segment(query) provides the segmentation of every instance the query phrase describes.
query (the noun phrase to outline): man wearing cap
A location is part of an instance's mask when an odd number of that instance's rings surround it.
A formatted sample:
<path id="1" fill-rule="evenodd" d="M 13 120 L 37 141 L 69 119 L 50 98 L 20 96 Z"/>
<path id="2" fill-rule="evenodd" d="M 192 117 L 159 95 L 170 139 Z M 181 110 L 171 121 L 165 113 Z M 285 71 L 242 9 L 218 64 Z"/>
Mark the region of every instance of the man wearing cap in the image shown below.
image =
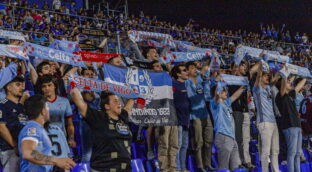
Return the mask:
<path id="1" fill-rule="evenodd" d="M 260 147 L 261 145 L 261 164 L 263 172 L 268 172 L 269 158 L 270 157 L 272 169 L 275 172 L 279 171 L 278 161 L 279 147 L 279 135 L 275 115 L 273 107 L 273 93 L 270 84 L 270 79 L 269 66 L 264 62 L 260 62 L 256 65 L 258 65 L 257 76 L 255 84 L 253 88 L 253 95 L 255 100 L 255 104 L 257 109 L 257 126 L 260 134 L 261 140 Z"/>
<path id="2" fill-rule="evenodd" d="M 23 77 L 17 76 L 4 87 L 6 94 L 6 98 L 0 102 L 0 159 L 4 169 L 4 172 L 12 172 L 19 171 L 19 161 L 17 147 L 17 142 L 19 133 L 26 123 L 28 117 L 24 113 L 24 108 L 20 101 L 23 95 L 23 91 L 25 87 L 24 81 Z"/>

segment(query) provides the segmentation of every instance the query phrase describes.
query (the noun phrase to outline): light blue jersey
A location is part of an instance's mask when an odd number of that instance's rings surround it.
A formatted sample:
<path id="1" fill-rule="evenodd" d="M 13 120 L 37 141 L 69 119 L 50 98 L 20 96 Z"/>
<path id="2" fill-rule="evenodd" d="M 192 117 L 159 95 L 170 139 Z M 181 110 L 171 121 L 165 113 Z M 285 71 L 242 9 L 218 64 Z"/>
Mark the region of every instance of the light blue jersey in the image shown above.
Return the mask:
<path id="1" fill-rule="evenodd" d="M 65 122 L 65 118 L 72 116 L 72 110 L 69 102 L 68 99 L 59 96 L 58 95 L 54 101 L 48 101 L 49 110 L 50 116 L 50 120 L 51 124 L 57 125 L 60 129 L 61 128 L 65 135 L 66 137 Z"/>
<path id="2" fill-rule="evenodd" d="M 235 139 L 234 124 L 234 120 L 232 114 L 232 110 L 231 106 L 232 102 L 231 98 L 228 98 L 224 101 L 223 101 L 216 103 L 217 102 L 213 99 L 210 103 L 210 108 L 212 112 L 214 120 L 214 129 L 216 132 L 216 134 L 222 134 L 233 138 L 234 139 Z"/>
<path id="3" fill-rule="evenodd" d="M 196 84 L 190 79 L 186 80 L 185 82 L 185 86 L 187 90 L 187 94 L 190 101 L 191 106 L 190 119 L 192 120 L 197 119 L 201 119 L 208 118 L 209 116 L 208 111 L 206 107 L 206 104 L 204 90 L 203 81 L 200 76 L 197 76 L 196 79 L 197 79 L 197 83 Z"/>
<path id="4" fill-rule="evenodd" d="M 50 124 L 48 130 L 47 130 L 49 138 L 50 138 L 52 145 L 52 155 L 59 158 L 67 158 L 71 157 L 71 154 L 69 146 L 68 146 L 66 138 L 62 130 L 56 125 Z"/>
<path id="5" fill-rule="evenodd" d="M 268 84 L 266 88 L 264 88 L 260 85 L 258 86 L 254 86 L 253 91 L 254 99 L 257 110 L 257 123 L 266 122 L 270 122 L 275 123 L 276 121 L 274 113 L 273 104 L 272 99 L 273 101 L 273 96 L 274 96 L 271 88 Z"/>
<path id="6" fill-rule="evenodd" d="M 296 108 L 298 112 L 300 111 L 300 107 L 302 100 L 303 102 L 304 97 L 302 93 L 298 93 L 297 92 L 295 101 L 296 105 Z"/>
<path id="7" fill-rule="evenodd" d="M 36 142 L 37 144 L 36 150 L 41 153 L 47 155 L 51 156 L 52 155 L 51 151 L 52 145 L 47 133 L 43 127 L 38 123 L 34 121 L 28 121 L 26 125 L 21 131 L 19 135 L 18 141 L 18 145 L 19 153 L 21 159 L 20 166 L 20 171 L 23 172 L 48 172 L 52 171 L 53 166 L 51 165 L 40 165 L 34 164 L 22 158 L 22 154 L 21 147 L 23 141 L 26 140 L 30 140 Z"/>

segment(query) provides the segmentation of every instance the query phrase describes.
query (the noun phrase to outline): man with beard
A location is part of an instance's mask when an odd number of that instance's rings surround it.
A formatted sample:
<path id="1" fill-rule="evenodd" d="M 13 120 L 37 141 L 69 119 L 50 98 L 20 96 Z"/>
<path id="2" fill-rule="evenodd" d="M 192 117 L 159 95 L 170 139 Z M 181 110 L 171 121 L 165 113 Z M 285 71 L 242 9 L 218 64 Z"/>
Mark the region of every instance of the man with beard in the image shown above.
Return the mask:
<path id="1" fill-rule="evenodd" d="M 19 101 L 23 95 L 23 91 L 25 87 L 24 78 L 17 76 L 4 87 L 7 97 L 0 102 L 0 159 L 2 164 L 4 168 L 4 172 L 8 172 L 19 171 L 19 161 L 17 147 L 17 142 L 19 133 L 26 123 L 28 117 L 24 113 L 24 109 L 23 105 Z"/>
<path id="2" fill-rule="evenodd" d="M 34 95 L 28 99 L 25 103 L 25 112 L 30 120 L 26 125 L 21 131 L 18 139 L 19 141 L 18 146 L 21 157 L 21 161 L 20 165 L 21 169 L 20 172 L 43 171 L 48 172 L 52 171 L 53 165 L 62 169 L 69 170 L 75 166 L 75 162 L 69 158 L 58 158 L 54 156 L 51 156 L 53 152 L 52 149 L 52 144 L 47 133 L 43 127 L 46 122 L 49 121 L 50 116 L 49 113 L 49 108 L 45 98 L 41 95 Z"/>

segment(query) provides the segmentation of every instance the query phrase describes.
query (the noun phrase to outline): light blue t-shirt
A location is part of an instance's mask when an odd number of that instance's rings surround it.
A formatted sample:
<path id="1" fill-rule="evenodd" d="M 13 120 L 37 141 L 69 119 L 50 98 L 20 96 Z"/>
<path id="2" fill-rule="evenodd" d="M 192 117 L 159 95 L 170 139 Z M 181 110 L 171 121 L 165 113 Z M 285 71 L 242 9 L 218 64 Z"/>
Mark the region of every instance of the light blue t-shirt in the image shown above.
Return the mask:
<path id="1" fill-rule="evenodd" d="M 72 110 L 69 102 L 68 99 L 59 96 L 58 95 L 54 101 L 48 101 L 49 110 L 50 116 L 50 120 L 51 124 L 57 125 L 60 129 L 61 128 L 65 135 L 66 137 L 65 122 L 65 118 L 72 116 Z"/>
<path id="2" fill-rule="evenodd" d="M 51 152 L 53 156 L 60 158 L 68 158 L 72 156 L 70 150 L 69 146 L 68 145 L 67 140 L 62 130 L 56 125 L 50 124 L 47 132 L 52 144 L 52 147 Z"/>
<path id="3" fill-rule="evenodd" d="M 217 102 L 213 99 L 210 103 L 210 107 L 213 115 L 214 121 L 214 129 L 216 132 L 216 134 L 222 134 L 230 137 L 234 139 L 235 139 L 234 119 L 233 118 L 232 114 L 232 110 L 231 106 L 232 102 L 231 98 L 228 98 L 224 101 L 223 101 L 216 103 Z"/>
<path id="4" fill-rule="evenodd" d="M 48 172 L 52 171 L 53 167 L 52 165 L 40 165 L 34 164 L 22 158 L 22 156 L 21 145 L 24 140 L 30 140 L 34 141 L 38 143 L 36 149 L 39 152 L 46 155 L 51 156 L 51 151 L 52 145 L 47 133 L 43 127 L 38 123 L 34 121 L 28 121 L 26 125 L 21 131 L 19 135 L 18 142 L 18 146 L 20 158 L 20 171 L 23 172 L 32 172 L 36 171 L 41 172 Z"/>
<path id="5" fill-rule="evenodd" d="M 275 123 L 276 121 L 273 108 L 273 101 L 272 103 L 273 97 L 273 93 L 271 88 L 268 84 L 266 88 L 263 88 L 260 84 L 257 88 L 257 86 L 254 86 L 253 89 L 254 100 L 257 110 L 257 123 L 266 122 L 270 122 Z"/>
<path id="6" fill-rule="evenodd" d="M 187 90 L 187 94 L 190 101 L 191 107 L 190 118 L 191 120 L 198 119 L 202 119 L 207 118 L 209 117 L 207 108 L 206 107 L 205 97 L 204 92 L 203 81 L 200 76 L 197 76 L 196 79 L 197 79 L 197 83 L 196 84 L 190 79 L 185 81 L 185 86 Z"/>
<path id="7" fill-rule="evenodd" d="M 303 94 L 299 93 L 297 93 L 296 96 L 295 102 L 297 111 L 299 112 L 300 110 L 300 105 L 304 98 Z"/>

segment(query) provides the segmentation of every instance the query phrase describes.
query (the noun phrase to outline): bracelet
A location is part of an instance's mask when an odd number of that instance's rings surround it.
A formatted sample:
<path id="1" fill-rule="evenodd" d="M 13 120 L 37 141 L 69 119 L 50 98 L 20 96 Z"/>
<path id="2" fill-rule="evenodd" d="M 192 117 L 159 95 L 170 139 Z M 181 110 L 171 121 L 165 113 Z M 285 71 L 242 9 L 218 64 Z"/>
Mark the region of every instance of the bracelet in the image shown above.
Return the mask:
<path id="1" fill-rule="evenodd" d="M 68 138 L 68 141 L 73 140 L 74 142 L 74 138 Z"/>

